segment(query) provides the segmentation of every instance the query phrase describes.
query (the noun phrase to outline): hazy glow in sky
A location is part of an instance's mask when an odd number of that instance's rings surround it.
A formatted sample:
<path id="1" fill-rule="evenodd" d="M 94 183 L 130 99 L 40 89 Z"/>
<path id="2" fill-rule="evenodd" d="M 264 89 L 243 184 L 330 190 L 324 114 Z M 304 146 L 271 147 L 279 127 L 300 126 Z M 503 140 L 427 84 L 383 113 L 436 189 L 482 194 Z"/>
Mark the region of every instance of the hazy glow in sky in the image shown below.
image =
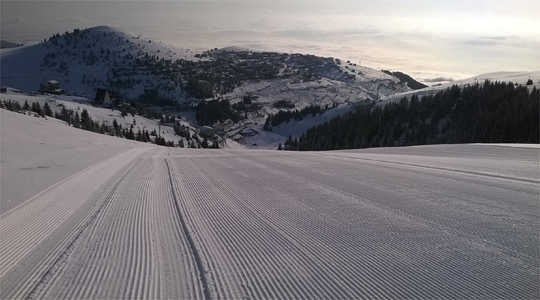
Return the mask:
<path id="1" fill-rule="evenodd" d="M 295 1 L 281 2 L 259 1 L 171 1 L 167 2 L 157 1 L 29 1 L 1 1 L 1 38 L 13 42 L 26 42 L 37 41 L 56 33 L 101 25 L 106 25 L 185 48 L 201 50 L 234 45 L 259 50 L 289 51 L 337 57 L 372 67 L 403 71 L 422 81 L 442 76 L 457 79 L 495 71 L 540 70 L 540 1 L 509 1 L 505 0 L 477 1 L 462 1 L 419 0 L 415 1 Z"/>

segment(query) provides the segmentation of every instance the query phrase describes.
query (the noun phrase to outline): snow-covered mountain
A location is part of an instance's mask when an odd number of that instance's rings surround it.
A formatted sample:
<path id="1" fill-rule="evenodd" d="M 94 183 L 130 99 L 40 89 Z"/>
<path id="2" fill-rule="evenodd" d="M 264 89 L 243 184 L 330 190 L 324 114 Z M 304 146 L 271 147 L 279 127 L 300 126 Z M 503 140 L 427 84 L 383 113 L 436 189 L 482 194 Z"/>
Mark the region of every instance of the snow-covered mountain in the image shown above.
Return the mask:
<path id="1" fill-rule="evenodd" d="M 311 105 L 341 105 L 341 109 L 334 112 L 345 112 L 353 108 L 350 104 L 375 100 L 381 97 L 411 90 L 396 78 L 385 73 L 334 58 L 324 58 L 311 55 L 263 52 L 255 52 L 239 47 L 229 47 L 199 52 L 167 45 L 160 42 L 104 26 L 57 34 L 44 40 L 40 43 L 0 51 L 1 85 L 28 92 L 40 89 L 40 83 L 54 79 L 65 94 L 93 99 L 98 88 L 105 88 L 124 100 L 144 100 L 156 105 L 169 105 L 186 109 L 205 98 L 226 99 L 232 104 L 239 102 L 247 95 L 251 96 L 257 109 L 242 114 L 246 117 L 235 127 L 236 131 L 230 136 L 242 134 L 241 142 L 251 145 L 281 140 L 289 134 L 308 129 L 277 130 L 283 135 L 265 134 L 262 141 L 252 137 L 258 135 L 267 116 L 288 108 L 276 108 L 274 103 L 278 101 L 288 101 L 298 110 Z M 194 114 L 187 112 L 187 119 L 194 122 Z M 245 130 L 250 131 L 249 135 L 242 135 Z"/>
<path id="2" fill-rule="evenodd" d="M 540 88 L 540 70 L 538 71 L 505 71 L 480 74 L 476 76 L 460 80 L 457 80 L 449 83 L 436 85 L 412 91 L 403 92 L 381 97 L 382 101 L 377 104 L 380 105 L 384 105 L 390 101 L 398 101 L 404 97 L 409 97 L 415 94 L 420 97 L 422 96 L 435 94 L 440 91 L 448 88 L 454 85 L 460 86 L 460 87 L 478 83 L 481 84 L 487 80 L 494 82 L 496 81 L 501 82 L 512 82 L 516 84 L 525 85 L 531 88 L 533 87 Z M 529 80 L 533 82 L 528 85 L 526 84 Z"/>
<path id="3" fill-rule="evenodd" d="M 107 88 L 118 92 L 128 98 L 135 98 L 146 89 L 155 88 L 159 89 L 161 94 L 171 97 L 183 97 L 183 93 L 172 86 L 173 82 L 162 80 L 148 68 L 144 66 L 136 67 L 137 63 L 145 58 L 164 63 L 156 64 L 155 69 L 164 68 L 168 65 L 165 61 L 188 60 L 195 60 L 195 52 L 188 49 L 175 49 L 159 42 L 122 32 L 106 25 L 93 28 L 68 32 L 62 35 L 56 35 L 46 39 L 42 43 L 10 49 L 3 49 L 0 56 L 2 79 L 2 85 L 28 91 L 37 90 L 43 81 L 54 80 L 58 81 L 61 89 L 68 93 L 83 95 L 93 98 L 97 88 Z"/>
<path id="4" fill-rule="evenodd" d="M 231 47 L 200 52 L 166 45 L 158 41 L 131 34 L 106 26 L 99 27 L 58 34 L 46 39 L 41 43 L 13 49 L 3 49 L 0 56 L 2 76 L 2 85 L 29 91 L 38 89 L 40 83 L 46 80 L 57 80 L 64 91 L 93 97 L 97 88 L 107 88 L 115 91 L 126 98 L 135 99 L 147 89 L 158 89 L 159 95 L 180 101 L 190 99 L 186 92 L 186 81 L 193 77 L 189 72 L 212 72 L 223 81 L 229 78 L 242 80 L 241 85 L 246 85 L 243 90 L 235 91 L 232 96 L 256 88 L 248 84 L 249 79 L 257 80 L 260 86 L 277 85 L 281 86 L 289 83 L 281 80 L 291 78 L 291 83 L 306 82 L 319 77 L 301 78 L 303 74 L 312 72 L 320 61 L 317 57 L 297 54 L 281 56 L 280 60 L 271 60 L 269 55 L 259 55 L 254 59 L 230 54 L 251 53 L 248 49 Z M 339 88 L 335 92 L 335 101 L 354 100 L 362 96 L 373 97 L 378 82 L 383 83 L 380 93 L 384 95 L 407 90 L 407 88 L 397 84 L 396 79 L 381 72 L 351 64 L 336 62 L 332 58 L 327 68 L 317 75 L 328 80 L 319 84 L 324 87 L 333 86 Z M 270 64 L 277 64 L 272 66 L 280 69 L 274 78 L 279 80 L 261 80 L 256 70 L 246 76 L 246 68 L 257 67 Z M 204 62 L 217 61 L 228 63 L 241 70 L 234 74 L 228 70 L 224 72 L 215 69 L 215 64 Z M 307 101 L 313 100 L 315 93 L 308 93 Z M 345 91 L 352 94 L 351 90 L 356 92 L 354 97 L 344 95 Z M 282 93 L 291 89 L 282 87 Z M 187 66 L 194 63 L 195 67 Z M 331 96 L 332 92 L 326 91 Z"/>

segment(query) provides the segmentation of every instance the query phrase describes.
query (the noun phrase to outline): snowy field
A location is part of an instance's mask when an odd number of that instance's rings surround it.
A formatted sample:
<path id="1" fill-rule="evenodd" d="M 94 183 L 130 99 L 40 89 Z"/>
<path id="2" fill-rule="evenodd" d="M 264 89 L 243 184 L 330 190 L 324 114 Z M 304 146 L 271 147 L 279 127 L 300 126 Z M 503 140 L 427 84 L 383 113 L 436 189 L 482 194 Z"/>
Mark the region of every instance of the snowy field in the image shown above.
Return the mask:
<path id="1" fill-rule="evenodd" d="M 540 262 L 539 239 L 539 148 L 488 145 L 448 145 L 305 153 L 258 150 L 198 150 L 166 148 L 90 133 L 53 122 L 0 110 L 2 123 L 0 246 L 0 299 L 132 299 L 136 298 L 211 299 L 368 299 L 539 299 L 538 283 Z"/>

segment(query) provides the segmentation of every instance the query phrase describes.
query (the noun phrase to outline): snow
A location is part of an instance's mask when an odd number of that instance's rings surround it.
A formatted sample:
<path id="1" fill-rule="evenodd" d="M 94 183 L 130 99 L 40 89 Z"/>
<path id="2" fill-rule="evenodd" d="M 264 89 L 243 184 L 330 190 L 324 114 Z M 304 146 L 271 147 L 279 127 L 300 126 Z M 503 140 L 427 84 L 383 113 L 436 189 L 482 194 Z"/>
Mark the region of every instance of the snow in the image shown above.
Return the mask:
<path id="1" fill-rule="evenodd" d="M 77 173 L 86 168 L 103 160 L 117 155 L 135 146 L 140 147 L 139 143 L 80 130 L 76 130 L 68 126 L 62 121 L 53 118 L 45 119 L 22 115 L 1 109 L 1 165 L 0 179 L 2 186 L 0 193 L 0 213 L 4 213 L 27 200 L 48 187 Z"/>
<path id="2" fill-rule="evenodd" d="M 87 96 L 93 98 L 97 89 L 106 86 L 107 73 L 113 68 L 115 61 L 119 67 L 123 66 L 124 56 L 129 53 L 135 58 L 147 53 L 161 59 L 176 61 L 177 59 L 190 60 L 201 60 L 194 57 L 198 52 L 193 50 L 175 47 L 147 38 L 126 33 L 107 26 L 100 26 L 87 29 L 90 31 L 85 38 L 81 39 L 78 47 L 74 49 L 67 45 L 64 38 L 59 39 L 61 47 L 53 45 L 50 40 L 45 44 L 36 44 L 0 50 L 0 60 L 2 79 L 2 85 L 28 91 L 33 91 L 39 89 L 39 84 L 44 80 L 57 80 L 60 84 L 60 88 L 68 92 Z M 128 91 L 128 96 L 134 98 L 143 92 L 143 89 L 162 83 L 156 76 L 135 76 L 134 79 L 139 79 L 146 85 L 140 84 Z M 67 74 L 60 72 L 55 68 L 43 66 L 44 58 L 49 53 L 54 53 L 57 57 L 55 61 L 64 61 L 67 65 Z M 88 65 L 83 62 L 83 55 L 87 55 L 91 51 L 101 59 L 93 65 Z M 169 96 L 179 99 L 191 99 L 184 94 L 176 90 L 169 93 Z M 85 76 L 90 80 L 90 84 L 83 84 L 81 80 Z M 84 45 L 91 43 L 91 49 Z M 70 50 L 70 55 L 64 52 Z M 105 54 L 108 50 L 112 54 Z M 101 53 L 102 48 L 105 53 Z"/>
<path id="3" fill-rule="evenodd" d="M 384 105 L 389 102 L 399 101 L 404 97 L 410 98 L 414 93 L 419 97 L 430 95 L 433 95 L 442 90 L 449 88 L 454 85 L 461 87 L 478 83 L 481 84 L 486 80 L 504 82 L 509 82 L 525 85 L 529 78 L 533 81 L 533 85 L 529 85 L 530 88 L 535 87 L 538 89 L 540 86 L 540 71 L 522 71 L 508 72 L 500 71 L 502 72 L 497 72 L 481 74 L 473 77 L 455 81 L 445 84 L 428 87 L 422 89 L 393 94 L 381 97 L 382 102 L 377 103 L 377 105 Z"/>
<path id="4" fill-rule="evenodd" d="M 333 59 L 326 58 L 319 75 L 305 78 L 299 72 L 278 79 L 244 81 L 241 86 L 222 96 L 232 103 L 238 103 L 247 93 L 258 97 L 252 101 L 262 107 L 259 111 L 248 113 L 248 119 L 236 125 L 240 128 L 227 135 L 228 140 L 237 140 L 246 147 L 260 149 L 274 149 L 289 136 L 299 137 L 311 126 L 318 125 L 335 117 L 353 110 L 355 106 L 368 104 L 378 99 L 383 99 L 377 105 L 383 105 L 389 101 L 398 101 L 405 96 L 409 97 L 413 94 L 428 95 L 455 84 L 462 86 L 485 80 L 511 81 L 523 84 L 530 76 L 538 87 L 540 72 L 500 72 L 484 74 L 447 84 L 414 91 L 399 83 L 398 79 L 380 71 L 341 60 L 336 68 Z M 135 118 L 135 129 L 158 130 L 158 122 L 137 116 L 124 118 L 118 112 L 90 106 L 97 90 L 107 86 L 107 76 L 111 76 L 113 68 L 120 70 L 130 64 L 124 58 L 128 53 L 135 59 L 150 55 L 161 59 L 174 61 L 178 60 L 203 61 L 212 57 L 196 58 L 201 52 L 165 44 L 151 38 L 125 32 L 106 26 L 99 26 L 88 29 L 88 33 L 74 49 L 63 36 L 57 46 L 50 42 L 0 50 L 1 85 L 13 88 L 7 95 L 2 94 L 1 99 L 11 99 L 22 101 L 27 98 L 42 104 L 49 102 L 53 109 L 58 109 L 61 104 L 67 108 L 77 110 L 86 108 L 94 120 L 99 120 L 111 124 L 115 118 L 124 127 L 131 125 Z M 146 89 L 158 88 L 163 95 L 183 103 L 197 102 L 178 86 L 179 82 L 153 75 L 146 69 L 136 73 L 122 74 L 119 78 L 137 82 L 133 87 L 123 90 L 128 98 L 135 99 Z M 280 111 L 273 104 L 281 100 L 291 101 L 298 110 L 310 105 L 329 106 L 339 104 L 338 108 L 327 112 L 321 116 L 309 117 L 299 122 L 292 120 L 273 129 L 273 134 L 262 130 L 267 117 Z M 74 96 L 31 96 L 31 91 L 37 90 L 42 80 L 58 80 L 61 89 Z M 155 110 L 174 117 L 181 116 L 183 125 L 189 126 L 193 132 L 197 129 L 194 111 L 166 111 L 154 106 Z M 286 60 L 281 73 L 288 67 L 301 71 L 310 64 L 304 55 L 292 54 Z M 60 66 L 51 67 L 45 64 L 47 54 L 55 54 L 54 64 L 64 62 L 66 70 L 59 73 Z M 165 126 L 160 134 L 168 140 L 179 141 L 180 137 L 175 136 L 172 127 Z M 250 49 L 232 46 L 212 51 L 216 55 L 223 52 L 244 52 Z M 90 51 L 100 58 L 94 65 L 87 65 L 83 59 Z M 15 94 L 14 89 L 20 90 L 29 95 Z"/>
<path id="5" fill-rule="evenodd" d="M 0 53 L 0 62 L 2 78 L 2 85 L 28 92 L 36 90 L 44 80 L 55 80 L 59 82 L 60 88 L 72 95 L 82 96 L 80 101 L 90 101 L 83 98 L 93 99 L 97 89 L 108 86 L 107 77 L 137 82 L 133 87 L 119 90 L 128 98 L 135 99 L 147 89 L 158 88 L 163 95 L 181 102 L 187 103 L 196 100 L 188 95 L 178 87 L 178 83 L 152 74 L 148 71 L 140 70 L 136 74 L 130 71 L 128 75 L 122 73 L 124 67 L 131 66 L 125 57 L 128 53 L 135 59 L 148 55 L 171 61 L 182 60 L 201 61 L 213 59 L 211 57 L 197 58 L 196 55 L 204 52 L 168 45 L 150 38 L 104 26 L 89 28 L 87 34 L 76 39 L 78 44 L 74 47 L 75 42 L 70 42 L 64 37 L 59 38 L 58 46 L 52 41 L 10 49 L 2 49 Z M 260 96 L 255 102 L 264 106 L 257 114 L 250 114 L 249 121 L 253 124 L 250 128 L 258 132 L 262 131 L 262 126 L 267 115 L 276 113 L 280 110 L 273 107 L 273 103 L 283 99 L 292 101 L 298 110 L 310 105 L 354 104 L 377 97 L 376 92 L 378 88 L 381 96 L 409 90 L 406 86 L 400 85 L 396 79 L 380 71 L 342 61 L 338 68 L 327 68 L 317 80 L 306 81 L 295 77 L 285 79 L 244 81 L 242 85 L 224 96 L 233 103 L 240 101 L 248 92 Z M 254 143 L 272 143 L 262 148 L 276 147 L 275 143 L 279 138 L 268 134 L 258 138 L 246 137 L 248 147 Z M 89 111 L 94 118 L 112 123 L 112 116 L 95 110 Z M 223 52 L 244 52 L 250 49 L 232 46 L 211 51 L 215 54 Z M 91 52 L 99 58 L 96 63 L 88 65 L 84 59 Z M 287 62 L 292 66 L 303 65 L 299 55 Z M 286 138 L 290 134 L 297 134 L 298 128 L 290 132 L 280 131 Z M 196 124 L 191 116 L 185 116 L 186 123 Z M 156 127 L 154 123 L 141 120 L 141 124 Z M 55 58 L 47 62 L 46 56 L 55 54 Z M 113 67 L 120 74 L 118 78 L 114 77 Z M 65 63 L 65 70 L 59 71 L 61 62 Z M 62 101 L 73 102 L 74 98 L 69 99 L 57 98 Z M 74 108 L 70 103 L 66 107 Z"/>
<path id="6" fill-rule="evenodd" d="M 161 147 L 78 130 L 53 119 L 48 120 L 1 110 L 1 197 L 0 234 L 2 238 L 0 261 L 0 298 L 172 299 L 225 298 L 231 299 L 262 298 L 310 299 L 411 298 L 471 298 L 528 299 L 537 298 L 539 255 L 538 221 L 540 172 L 538 148 L 502 147 L 487 145 L 440 145 L 306 153 L 269 150 L 199 150 Z M 5 208 L 9 198 L 17 203 Z"/>
<path id="7" fill-rule="evenodd" d="M 470 145 L 476 145 L 493 146 L 508 147 L 525 148 L 529 148 L 540 149 L 540 144 L 519 144 L 517 143 L 513 144 L 495 143 L 476 143 Z"/>
<path id="8" fill-rule="evenodd" d="M 276 133 L 280 135 L 288 138 L 288 134 L 292 136 L 292 138 L 298 138 L 310 128 L 319 125 L 323 124 L 338 116 L 346 114 L 346 113 L 354 110 L 354 106 L 345 104 L 341 104 L 335 108 L 327 110 L 321 115 L 317 114 L 316 116 L 309 115 L 304 118 L 300 121 L 294 121 L 294 119 L 287 123 L 283 123 L 279 125 L 272 128 L 272 132 Z"/>
<path id="9" fill-rule="evenodd" d="M 111 127 L 115 119 L 123 128 L 129 128 L 133 123 L 135 132 L 146 130 L 150 132 L 154 131 L 159 132 L 159 120 L 150 119 L 137 115 L 133 116 L 129 115 L 124 118 L 119 111 L 100 107 L 95 107 L 90 104 L 94 101 L 81 97 L 57 95 L 45 96 L 40 96 L 9 92 L 4 94 L 0 94 L 0 101 L 7 100 L 17 101 L 22 105 L 26 100 L 30 104 L 33 102 L 38 102 L 42 108 L 47 102 L 53 111 L 60 111 L 64 107 L 76 111 L 80 114 L 85 108 L 94 121 L 104 122 Z M 173 128 L 173 124 L 165 124 L 161 126 L 161 135 L 167 141 L 173 141 L 177 144 L 183 138 L 176 135 Z M 196 132 L 196 129 L 187 122 L 181 120 L 180 124 L 189 127 L 191 132 Z M 184 113 L 173 113 L 169 112 L 168 114 L 175 117 Z M 187 145 L 187 141 L 184 139 L 185 145 Z"/>

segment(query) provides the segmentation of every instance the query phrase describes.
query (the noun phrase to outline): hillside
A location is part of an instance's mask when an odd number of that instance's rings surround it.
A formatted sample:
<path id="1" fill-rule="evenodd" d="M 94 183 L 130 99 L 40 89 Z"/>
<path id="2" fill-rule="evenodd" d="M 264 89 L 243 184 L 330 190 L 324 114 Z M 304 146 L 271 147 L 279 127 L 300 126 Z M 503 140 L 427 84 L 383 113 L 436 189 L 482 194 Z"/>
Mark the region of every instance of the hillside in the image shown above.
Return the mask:
<path id="1" fill-rule="evenodd" d="M 526 86 L 531 90 L 533 87 L 540 88 L 540 70 L 538 71 L 521 71 L 511 72 L 505 71 L 480 74 L 473 77 L 455 81 L 445 84 L 441 84 L 432 86 L 417 90 L 404 92 L 381 97 L 381 102 L 377 105 L 384 105 L 389 102 L 394 102 L 399 101 L 404 97 L 410 97 L 415 94 L 419 97 L 430 95 L 434 95 L 439 92 L 455 85 L 462 88 L 478 83 L 482 84 L 485 80 L 489 80 L 493 82 L 511 82 L 515 84 L 526 85 L 529 78 L 534 84 Z"/>
<path id="2" fill-rule="evenodd" d="M 432 144 L 471 143 L 539 143 L 540 132 L 539 128 L 540 94 L 534 86 L 530 91 L 527 86 L 504 82 L 491 82 L 487 80 L 481 84 L 475 84 L 461 88 L 456 85 L 432 95 L 418 97 L 415 93 L 410 98 L 404 97 L 398 102 L 390 102 L 383 106 L 356 110 L 341 117 L 332 119 L 327 123 L 311 128 L 298 139 L 290 137 L 285 145 L 286 149 L 303 151 L 332 150 L 379 147 L 408 146 Z"/>
<path id="3" fill-rule="evenodd" d="M 0 299 L 394 299 L 398 298 L 419 299 L 538 299 L 539 241 L 539 149 L 527 146 L 507 147 L 496 145 L 448 145 L 307 153 L 284 151 L 224 150 L 198 150 L 160 147 L 82 131 L 55 121 L 0 110 L 2 153 L 0 164 L 0 229 L 1 243 L 0 268 Z"/>
<path id="4" fill-rule="evenodd" d="M 151 135 L 148 142 L 156 143 L 155 138 L 159 136 L 164 138 L 166 142 L 172 142 L 178 147 L 181 143 L 185 147 L 192 147 L 199 148 L 203 139 L 196 128 L 190 125 L 188 121 L 184 118 L 173 115 L 165 122 L 167 119 L 159 118 L 163 115 L 149 109 L 150 114 L 146 117 L 140 114 L 129 113 L 123 114 L 122 110 L 129 111 L 134 107 L 125 106 L 114 109 L 109 108 L 97 107 L 90 105 L 92 101 L 83 97 L 56 95 L 38 95 L 26 94 L 8 89 L 8 92 L 0 94 L 0 106 L 12 101 L 17 102 L 21 108 L 25 102 L 32 106 L 37 103 L 42 109 L 47 105 L 51 111 L 51 116 L 43 116 L 49 120 L 71 126 L 78 126 L 74 120 L 74 117 L 80 117 L 84 111 L 87 111 L 90 118 L 98 125 L 105 128 L 108 131 L 100 133 L 114 135 L 112 127 L 115 123 L 119 125 L 120 129 L 116 133 L 120 138 L 128 137 L 121 131 L 132 129 L 135 135 L 139 132 L 147 132 Z M 239 146 L 235 142 L 231 141 L 224 143 L 220 141 L 221 147 L 229 148 L 231 147 L 235 148 Z M 181 136 L 175 133 L 175 123 L 179 126 L 183 126 L 185 134 Z M 68 114 L 67 119 L 63 120 L 53 118 L 56 114 L 63 115 Z M 31 113 L 29 108 L 26 113 Z M 101 128 L 95 131 L 102 131 Z"/>
<path id="5" fill-rule="evenodd" d="M 154 40 L 131 34 L 106 26 L 101 26 L 53 35 L 40 43 L 1 51 L 0 61 L 2 85 L 27 92 L 39 90 L 42 82 L 55 79 L 65 94 L 94 99 L 98 88 L 106 88 L 117 101 L 137 101 L 154 106 L 159 111 L 164 106 L 168 107 L 166 114 L 180 114 L 186 111 L 186 118 L 194 125 L 214 125 L 196 122 L 190 110 L 204 99 L 226 100 L 234 105 L 247 95 L 253 98 L 253 105 L 247 110 L 237 110 L 241 122 L 237 126 L 251 132 L 259 133 L 267 116 L 286 108 L 276 108 L 273 104 L 279 101 L 290 101 L 297 110 L 310 105 L 356 104 L 368 102 L 380 97 L 410 90 L 399 79 L 384 73 L 335 58 L 326 58 L 310 55 L 252 51 L 237 47 L 230 47 L 199 52 L 170 46 Z M 251 136 L 243 136 L 237 140 L 247 145 Z"/>
<path id="6" fill-rule="evenodd" d="M 403 83 L 406 83 L 408 87 L 409 87 L 414 90 L 422 89 L 427 87 L 428 86 L 417 81 L 408 75 L 404 73 L 397 71 L 398 72 L 393 72 L 386 70 L 382 71 L 397 78 Z"/>
<path id="7" fill-rule="evenodd" d="M 0 40 L 0 49 L 11 48 L 19 47 L 23 45 L 6 41 L 2 40 Z"/>

